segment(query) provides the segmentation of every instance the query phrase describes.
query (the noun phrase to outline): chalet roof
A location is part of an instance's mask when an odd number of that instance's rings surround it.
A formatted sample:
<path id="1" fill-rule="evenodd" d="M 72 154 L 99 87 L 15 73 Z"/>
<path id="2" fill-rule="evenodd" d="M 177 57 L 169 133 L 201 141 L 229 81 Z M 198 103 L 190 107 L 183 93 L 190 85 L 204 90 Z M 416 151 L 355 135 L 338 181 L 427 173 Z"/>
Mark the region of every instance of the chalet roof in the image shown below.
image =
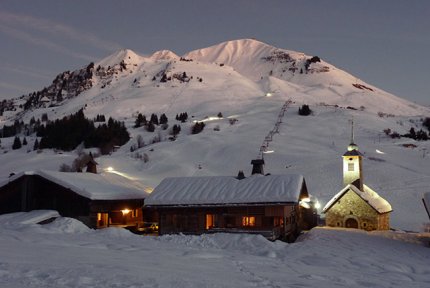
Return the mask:
<path id="1" fill-rule="evenodd" d="M 353 184 L 348 184 L 327 203 L 323 209 L 323 213 L 326 213 L 338 199 L 340 199 L 344 194 L 350 190 L 354 192 L 359 196 L 380 214 L 381 214 L 393 211 L 391 205 L 374 191 L 366 185 L 363 185 L 363 192 Z"/>
<path id="2" fill-rule="evenodd" d="M 82 173 L 62 172 L 42 170 L 36 171 L 29 171 L 16 174 L 0 184 L 0 188 L 13 181 L 26 175 L 36 175 L 44 178 L 59 185 L 69 189 L 82 196 L 94 200 L 113 200 L 136 199 L 143 199 L 150 195 L 146 192 L 149 187 L 138 181 L 129 179 L 119 175 L 111 173 L 103 173 L 99 174 L 89 173 Z"/>
<path id="3" fill-rule="evenodd" d="M 40 102 L 50 102 L 51 101 L 47 96 L 43 96 L 40 100 Z"/>
<path id="4" fill-rule="evenodd" d="M 305 182 L 302 175 L 270 175 L 264 176 L 260 174 L 256 174 L 241 180 L 230 176 L 183 177 L 169 178 L 164 179 L 145 200 L 145 205 L 151 206 L 176 205 L 209 205 L 259 203 L 271 203 L 298 202 L 301 190 Z"/>
<path id="5" fill-rule="evenodd" d="M 3 225 L 11 223 L 16 225 L 17 224 L 37 224 L 41 222 L 49 219 L 61 217 L 57 211 L 53 210 L 33 210 L 28 212 L 19 212 L 4 214 L 0 216 L 0 225 Z"/>
<path id="6" fill-rule="evenodd" d="M 92 156 L 90 159 L 89 157 L 89 159 L 85 165 L 91 164 L 90 163 L 95 165 L 99 165 L 94 159 Z"/>

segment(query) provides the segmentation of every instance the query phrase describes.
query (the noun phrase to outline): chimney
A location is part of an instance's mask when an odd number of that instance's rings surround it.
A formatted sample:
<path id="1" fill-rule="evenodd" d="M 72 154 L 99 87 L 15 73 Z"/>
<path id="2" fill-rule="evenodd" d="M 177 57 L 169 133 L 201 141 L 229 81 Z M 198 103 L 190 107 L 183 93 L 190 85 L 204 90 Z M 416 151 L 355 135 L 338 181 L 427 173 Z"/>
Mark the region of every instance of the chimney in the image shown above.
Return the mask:
<path id="1" fill-rule="evenodd" d="M 252 166 L 253 164 L 252 175 L 257 174 L 265 175 L 264 174 L 264 168 L 263 170 L 264 163 L 264 159 L 255 159 L 251 161 Z"/>
<path id="2" fill-rule="evenodd" d="M 89 156 L 89 160 L 86 165 L 87 167 L 86 172 L 91 173 L 97 174 L 97 168 L 95 167 L 99 164 L 94 160 L 92 153 L 90 151 Z"/>
<path id="3" fill-rule="evenodd" d="M 245 176 L 243 171 L 241 170 L 240 169 L 236 178 L 239 180 L 245 179 Z"/>

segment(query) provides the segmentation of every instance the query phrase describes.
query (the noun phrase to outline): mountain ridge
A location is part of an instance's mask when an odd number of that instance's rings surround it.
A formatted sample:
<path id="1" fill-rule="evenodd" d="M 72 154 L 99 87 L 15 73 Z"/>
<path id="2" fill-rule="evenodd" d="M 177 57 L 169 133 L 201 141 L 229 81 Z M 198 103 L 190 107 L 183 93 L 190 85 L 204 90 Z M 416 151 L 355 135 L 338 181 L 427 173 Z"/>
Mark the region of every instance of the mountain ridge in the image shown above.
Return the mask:
<path id="1" fill-rule="evenodd" d="M 115 98 L 119 101 L 122 97 L 129 98 L 135 91 L 124 91 L 126 85 L 146 90 L 150 90 L 158 85 L 171 94 L 187 94 L 183 89 L 184 79 L 178 75 L 191 70 L 193 74 L 187 81 L 188 86 L 194 86 L 194 93 L 206 93 L 210 90 L 218 91 L 229 89 L 221 84 L 229 81 L 232 73 L 238 72 L 244 79 L 235 76 L 235 86 L 245 85 L 249 87 L 249 81 L 255 82 L 252 94 L 264 95 L 269 94 L 283 95 L 299 103 L 317 105 L 321 104 L 366 109 L 374 113 L 401 115 L 421 115 L 427 113 L 429 109 L 386 92 L 374 86 L 361 81 L 356 77 L 326 62 L 318 56 L 309 56 L 304 53 L 278 48 L 253 39 L 239 39 L 225 42 L 186 53 L 181 57 L 169 50 L 160 50 L 147 57 L 128 49 L 121 49 L 95 63 L 72 72 L 67 71 L 59 74 L 51 85 L 44 89 L 1 104 L 0 112 L 6 112 L 6 118 L 12 121 L 17 117 L 23 118 L 26 109 L 37 109 L 49 106 L 57 107 L 68 104 L 72 98 L 79 97 L 83 92 L 88 101 L 100 94 L 109 94 L 108 90 L 121 84 L 123 88 L 120 97 Z M 208 75 L 200 86 L 192 84 L 196 80 L 203 81 L 203 75 Z M 132 83 L 119 83 L 122 81 L 132 81 Z M 110 94 L 117 93 L 115 87 Z M 46 98 L 50 99 L 50 104 L 46 103 Z M 168 86 L 164 80 L 173 85 Z"/>

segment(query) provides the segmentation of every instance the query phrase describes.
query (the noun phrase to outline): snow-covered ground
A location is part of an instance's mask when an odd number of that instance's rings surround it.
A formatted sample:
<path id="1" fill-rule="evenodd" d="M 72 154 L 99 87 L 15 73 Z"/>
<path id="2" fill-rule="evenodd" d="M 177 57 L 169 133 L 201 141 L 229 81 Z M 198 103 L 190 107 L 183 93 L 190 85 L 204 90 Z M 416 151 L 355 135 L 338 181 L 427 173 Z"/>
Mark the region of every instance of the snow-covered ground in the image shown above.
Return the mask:
<path id="1" fill-rule="evenodd" d="M 248 235 L 219 234 L 198 236 L 186 236 L 182 235 L 157 237 L 135 235 L 121 228 L 110 228 L 99 230 L 92 230 L 76 220 L 68 218 L 59 218 L 48 225 L 22 224 L 23 213 L 0 216 L 0 288 L 31 287 L 188 287 L 387 287 L 430 287 L 430 249 L 421 242 L 418 234 L 408 234 L 397 232 L 376 232 L 370 233 L 356 230 L 315 228 L 303 236 L 295 243 L 271 242 L 260 236 Z M 29 218 L 39 216 L 35 212 Z"/>

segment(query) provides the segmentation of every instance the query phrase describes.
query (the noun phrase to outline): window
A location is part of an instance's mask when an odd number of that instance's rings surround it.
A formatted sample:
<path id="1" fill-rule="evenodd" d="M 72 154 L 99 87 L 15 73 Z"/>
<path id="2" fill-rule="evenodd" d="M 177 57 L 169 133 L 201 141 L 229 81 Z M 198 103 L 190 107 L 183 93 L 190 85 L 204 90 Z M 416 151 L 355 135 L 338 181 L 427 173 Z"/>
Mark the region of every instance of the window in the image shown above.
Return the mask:
<path id="1" fill-rule="evenodd" d="M 138 213 L 139 209 L 134 209 L 136 210 L 132 210 L 132 217 L 134 218 L 138 217 Z"/>
<path id="2" fill-rule="evenodd" d="M 348 163 L 348 171 L 354 171 L 354 163 Z"/>
<path id="3" fill-rule="evenodd" d="M 253 216 L 246 216 L 242 217 L 242 226 L 246 227 L 250 227 L 255 226 L 255 217 Z"/>
<path id="4" fill-rule="evenodd" d="M 210 229 L 214 227 L 214 215 L 210 214 L 206 214 L 206 229 Z"/>

